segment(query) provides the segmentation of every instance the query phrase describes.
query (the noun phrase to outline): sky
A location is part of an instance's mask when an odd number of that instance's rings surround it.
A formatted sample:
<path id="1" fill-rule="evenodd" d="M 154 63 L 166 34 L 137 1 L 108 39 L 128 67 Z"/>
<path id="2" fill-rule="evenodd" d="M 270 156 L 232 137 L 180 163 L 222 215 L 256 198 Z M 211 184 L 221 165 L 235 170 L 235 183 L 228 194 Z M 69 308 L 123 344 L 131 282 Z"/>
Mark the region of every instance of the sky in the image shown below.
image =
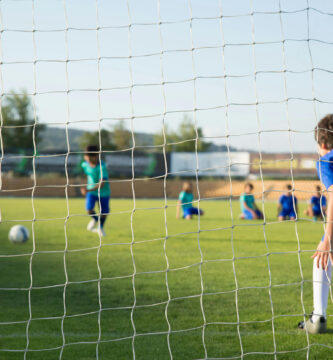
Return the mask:
<path id="1" fill-rule="evenodd" d="M 1 16 L 1 94 L 26 90 L 35 101 L 39 122 L 77 129 L 98 130 L 100 126 L 107 129 L 119 119 L 136 132 L 160 133 L 163 123 L 171 129 L 176 129 L 185 114 L 189 115 L 194 123 L 202 129 L 207 140 L 222 144 L 228 143 L 236 148 L 274 152 L 316 152 L 313 130 L 316 123 L 322 116 L 333 111 L 333 20 L 333 2 L 320 0 L 280 0 L 114 0 L 2 0 L 0 4 Z"/>

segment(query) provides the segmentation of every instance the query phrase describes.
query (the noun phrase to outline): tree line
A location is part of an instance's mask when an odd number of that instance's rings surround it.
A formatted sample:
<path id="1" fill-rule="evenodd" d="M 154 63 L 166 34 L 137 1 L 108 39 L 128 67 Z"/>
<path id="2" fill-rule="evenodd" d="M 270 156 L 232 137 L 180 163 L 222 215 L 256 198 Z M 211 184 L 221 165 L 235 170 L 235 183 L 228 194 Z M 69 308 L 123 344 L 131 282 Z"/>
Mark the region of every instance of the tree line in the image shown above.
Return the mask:
<path id="1" fill-rule="evenodd" d="M 1 106 L 1 133 L 2 145 L 5 149 L 34 149 L 34 145 L 39 143 L 43 136 L 43 132 L 46 128 L 46 125 L 39 122 L 35 107 L 27 93 L 24 91 L 20 94 L 12 92 L 3 98 Z M 165 146 L 167 151 L 183 152 L 202 151 L 207 151 L 212 144 L 203 140 L 203 132 L 200 127 L 196 127 L 192 119 L 189 116 L 185 115 L 176 130 L 172 130 L 166 125 L 158 134 L 154 135 L 154 144 L 157 148 Z M 107 129 L 101 129 L 101 131 L 87 131 L 80 137 L 79 143 L 82 150 L 89 144 L 97 144 L 101 143 L 103 150 L 121 150 L 128 149 L 133 147 L 133 141 L 132 132 L 125 125 L 121 119 Z"/>

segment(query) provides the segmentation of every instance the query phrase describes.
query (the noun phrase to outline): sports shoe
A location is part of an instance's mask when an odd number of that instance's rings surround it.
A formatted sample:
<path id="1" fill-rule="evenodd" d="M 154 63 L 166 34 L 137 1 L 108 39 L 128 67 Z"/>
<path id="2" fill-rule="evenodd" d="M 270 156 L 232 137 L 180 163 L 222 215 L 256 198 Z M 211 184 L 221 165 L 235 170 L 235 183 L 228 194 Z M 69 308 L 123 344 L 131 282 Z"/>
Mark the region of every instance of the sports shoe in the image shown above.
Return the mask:
<path id="1" fill-rule="evenodd" d="M 94 232 L 98 234 L 99 236 L 103 237 L 107 236 L 106 235 L 103 229 L 104 228 L 99 227 L 101 228 L 96 228 L 92 230 Z"/>
<path id="2" fill-rule="evenodd" d="M 327 330 L 327 323 L 326 318 L 322 316 L 315 321 L 313 321 L 312 317 L 312 313 L 309 319 L 308 320 L 304 322 L 304 321 L 299 322 L 298 327 L 300 329 L 305 331 L 307 330 L 309 334 L 314 334 L 325 333 Z"/>
<path id="3" fill-rule="evenodd" d="M 97 224 L 97 221 L 95 219 L 91 219 L 88 224 L 87 226 L 87 230 L 89 231 L 93 231 Z"/>

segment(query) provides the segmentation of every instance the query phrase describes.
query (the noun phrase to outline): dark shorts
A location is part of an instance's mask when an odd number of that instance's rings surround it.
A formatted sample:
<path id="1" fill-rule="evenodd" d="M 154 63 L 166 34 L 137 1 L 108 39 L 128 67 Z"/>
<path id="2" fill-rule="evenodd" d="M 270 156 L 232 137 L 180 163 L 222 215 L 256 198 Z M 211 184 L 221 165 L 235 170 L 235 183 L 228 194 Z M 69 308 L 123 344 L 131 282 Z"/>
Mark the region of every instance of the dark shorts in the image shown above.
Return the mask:
<path id="1" fill-rule="evenodd" d="M 321 209 L 316 207 L 313 207 L 312 210 L 314 216 L 321 216 L 322 214 Z"/>
<path id="2" fill-rule="evenodd" d="M 97 201 L 98 206 L 100 203 L 100 208 L 101 214 L 107 214 L 110 212 L 109 205 L 109 197 L 99 197 L 91 193 L 87 193 L 86 196 L 86 209 L 87 211 L 95 209 L 94 208 Z"/>
<path id="3" fill-rule="evenodd" d="M 296 214 L 294 210 L 295 209 L 284 209 L 279 213 L 279 217 L 283 217 L 285 218 L 287 217 L 292 218 L 296 218 Z"/>
<path id="4" fill-rule="evenodd" d="M 243 212 L 244 218 L 245 219 L 249 220 L 253 220 L 253 215 L 250 211 L 245 209 Z M 254 210 L 254 211 L 259 218 L 263 216 L 262 215 L 261 211 L 257 209 L 258 210 Z"/>
<path id="5" fill-rule="evenodd" d="M 189 214 L 190 216 L 194 215 L 198 215 L 199 213 L 199 209 L 195 207 L 193 207 L 189 208 L 183 209 L 183 217 L 186 218 Z"/>

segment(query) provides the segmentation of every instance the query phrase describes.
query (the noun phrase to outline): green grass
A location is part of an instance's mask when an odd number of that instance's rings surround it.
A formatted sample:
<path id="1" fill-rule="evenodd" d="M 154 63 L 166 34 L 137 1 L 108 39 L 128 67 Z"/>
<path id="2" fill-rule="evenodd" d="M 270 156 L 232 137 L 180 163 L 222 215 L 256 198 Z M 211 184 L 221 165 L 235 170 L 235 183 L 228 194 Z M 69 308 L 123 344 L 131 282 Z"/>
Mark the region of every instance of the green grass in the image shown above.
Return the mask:
<path id="1" fill-rule="evenodd" d="M 59 359 L 63 343 L 62 328 L 65 342 L 61 359 L 95 359 L 99 334 L 98 359 L 133 359 L 133 347 L 137 359 L 169 359 L 168 341 L 174 359 L 205 359 L 205 347 L 209 358 L 237 358 L 244 354 L 246 359 L 274 359 L 274 338 L 278 359 L 306 359 L 308 343 L 306 334 L 296 329 L 297 322 L 303 318 L 302 299 L 307 313 L 312 312 L 312 262 L 310 256 L 321 236 L 323 229 L 322 224 L 306 220 L 276 223 L 276 204 L 267 202 L 265 206 L 267 224 L 263 226 L 262 221 L 250 222 L 238 220 L 239 202 L 231 203 L 235 223 L 231 222 L 229 202 L 202 200 L 201 207 L 207 212 L 198 225 L 197 219 L 191 221 L 175 220 L 175 201 L 170 202 L 166 214 L 168 237 L 166 241 L 164 200 L 137 200 L 134 214 L 132 200 L 112 200 L 112 215 L 108 218 L 106 226 L 107 237 L 100 244 L 98 236 L 85 230 L 88 219 L 84 214 L 84 201 L 80 199 L 69 199 L 69 217 L 66 222 L 67 208 L 65 199 L 38 199 L 34 201 L 35 221 L 33 225 L 34 234 L 25 245 L 13 245 L 6 238 L 10 227 L 17 223 L 25 224 L 31 231 L 33 215 L 31 199 L 1 198 L 2 222 L 0 226 L 0 339 L 0 349 L 20 350 L 0 352 L 0 359 L 22 359 L 27 346 L 26 359 Z M 327 334 L 309 336 L 309 359 L 330 359 L 332 355 L 332 331 Z M 302 298 L 302 282 L 298 254 L 298 244 L 301 250 L 300 258 L 304 281 Z M 166 315 L 172 329 L 169 337 Z M 168 303 L 166 277 L 171 299 Z M 273 323 L 270 296 L 273 303 L 274 316 Z M 328 313 L 332 313 L 333 308 L 330 301 Z M 271 272 L 271 289 L 268 267 L 268 261 Z M 99 290 L 102 311 L 99 312 Z M 136 333 L 133 343 L 133 321 Z M 201 277 L 203 286 L 203 296 L 201 297 Z M 98 264 L 102 280 L 98 283 L 99 275 Z M 236 292 L 235 276 L 239 287 Z M 63 298 L 65 292 L 65 310 Z"/>

